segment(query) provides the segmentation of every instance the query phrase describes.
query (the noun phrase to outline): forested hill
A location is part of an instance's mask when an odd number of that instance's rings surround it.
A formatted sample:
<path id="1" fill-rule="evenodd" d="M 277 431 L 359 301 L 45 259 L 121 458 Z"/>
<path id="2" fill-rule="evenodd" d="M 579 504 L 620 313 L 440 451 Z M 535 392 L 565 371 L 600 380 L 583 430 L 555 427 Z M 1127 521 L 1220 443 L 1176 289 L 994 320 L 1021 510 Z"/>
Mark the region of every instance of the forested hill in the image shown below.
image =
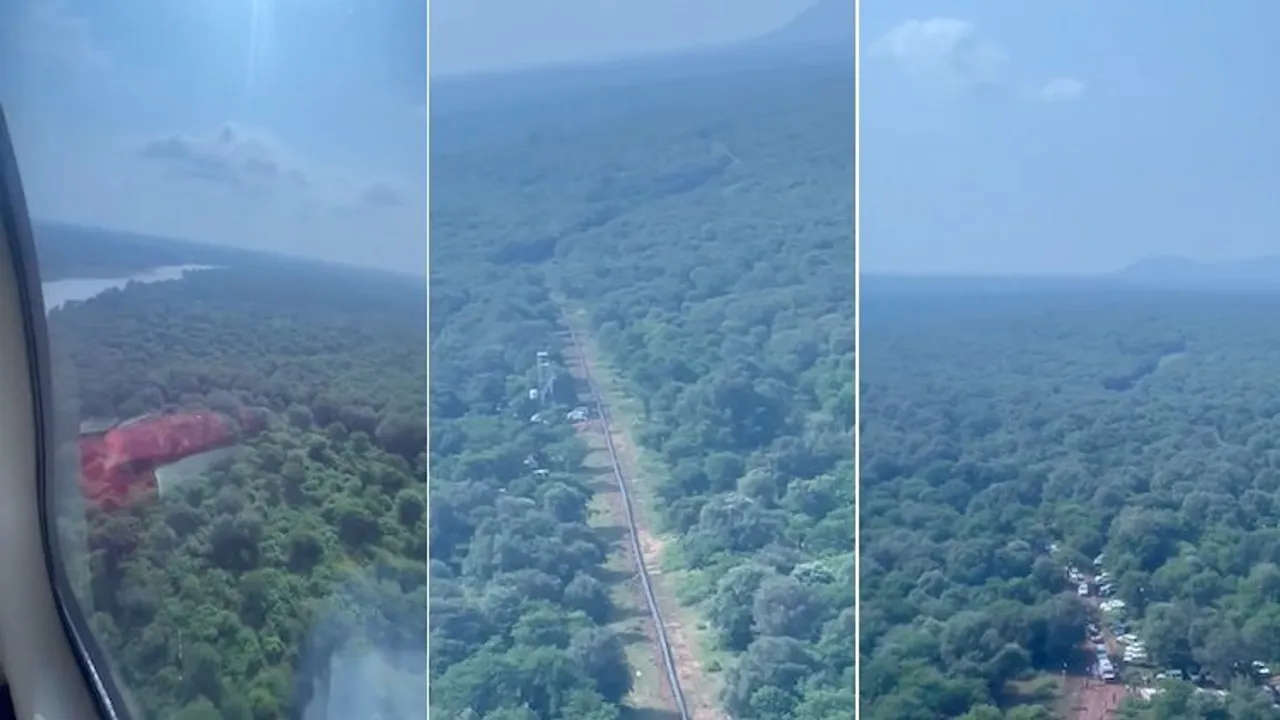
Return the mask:
<path id="1" fill-rule="evenodd" d="M 1048 718 L 1069 712 L 1074 696 L 1054 697 L 1063 669 L 1083 674 L 1095 650 L 1085 642 L 1091 621 L 1118 636 L 1122 629 L 1145 644 L 1146 655 L 1122 664 L 1122 682 L 1159 694 L 1126 700 L 1120 718 L 1271 718 L 1279 716 L 1252 665 L 1280 662 L 1280 530 L 1280 379 L 1274 351 L 1280 344 L 1273 293 L 1195 291 L 1118 284 L 1072 292 L 1060 288 L 1019 292 L 863 293 L 862 422 L 862 678 L 864 718 Z M 1115 598 L 1126 603 L 1103 620 L 1066 577 L 1067 565 L 1109 574 Z M 1162 679 L 1184 673 L 1203 687 Z"/>
<path id="2" fill-rule="evenodd" d="M 782 27 L 752 42 L 760 46 L 835 45 L 847 45 L 851 52 L 855 37 L 856 5 L 855 0 L 818 0 Z"/>
<path id="3" fill-rule="evenodd" d="M 433 128 L 432 335 L 433 569 L 459 620 L 437 623 L 441 599 L 433 599 L 433 647 L 448 647 L 431 694 L 439 710 L 453 710 L 504 675 L 568 654 L 561 686 L 545 689 L 562 704 L 534 707 L 537 718 L 578 717 L 561 709 L 571 701 L 594 713 L 620 697 L 611 645 L 592 625 L 603 613 L 594 596 L 598 545 L 581 532 L 582 485 L 574 481 L 579 452 L 562 431 L 529 427 L 520 397 L 530 383 L 535 350 L 558 345 L 551 294 L 564 294 L 567 308 L 585 308 L 593 337 L 639 409 L 629 418 L 650 469 L 637 483 L 647 504 L 677 541 L 669 547 L 662 582 L 677 582 L 682 599 L 706 620 L 706 681 L 725 686 L 722 703 L 735 718 L 763 720 L 848 718 L 853 714 L 853 465 L 853 69 L 842 63 L 813 63 L 571 94 L 516 113 L 445 113 Z M 550 477 L 537 481 L 514 464 L 531 446 L 549 447 Z M 554 617 L 566 629 L 536 651 L 518 628 Z M 528 597 L 521 610 L 500 614 L 498 597 Z M 582 679 L 579 660 L 590 646 L 599 669 Z"/>

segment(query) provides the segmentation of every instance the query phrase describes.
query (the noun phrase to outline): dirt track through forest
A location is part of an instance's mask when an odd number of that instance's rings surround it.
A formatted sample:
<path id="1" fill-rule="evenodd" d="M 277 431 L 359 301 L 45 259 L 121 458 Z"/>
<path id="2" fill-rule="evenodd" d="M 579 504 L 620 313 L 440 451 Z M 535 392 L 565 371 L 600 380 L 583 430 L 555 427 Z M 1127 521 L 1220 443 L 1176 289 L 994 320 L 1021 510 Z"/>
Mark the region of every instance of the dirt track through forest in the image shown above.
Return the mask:
<path id="1" fill-rule="evenodd" d="M 728 720 L 705 678 L 693 632 L 684 626 L 672 590 L 661 578 L 660 560 L 663 543 L 646 525 L 643 512 L 636 512 L 637 499 L 629 489 L 636 476 L 637 460 L 636 450 L 624 422 L 610 422 L 611 407 L 597 380 L 601 375 L 589 343 L 576 332 L 572 318 L 566 316 L 565 359 L 570 372 L 578 382 L 580 400 L 590 408 L 598 401 L 603 412 L 589 422 L 579 424 L 578 431 L 590 447 L 598 447 L 604 438 L 621 487 L 609 499 L 609 506 L 620 519 L 625 518 L 640 552 L 630 551 L 632 570 L 640 582 L 634 584 L 633 591 L 642 597 L 638 605 L 648 605 L 643 595 L 649 595 L 656 609 L 647 619 L 645 634 L 651 642 L 654 663 L 649 667 L 671 677 L 664 684 L 662 695 L 668 705 L 670 717 L 692 720 Z M 656 715 L 651 708 L 646 714 Z"/>
<path id="2" fill-rule="evenodd" d="M 1126 695 L 1124 685 L 1110 684 L 1097 679 L 1085 677 L 1076 687 L 1076 699 L 1073 706 L 1075 720 L 1108 720 L 1113 717 L 1117 708 Z"/>

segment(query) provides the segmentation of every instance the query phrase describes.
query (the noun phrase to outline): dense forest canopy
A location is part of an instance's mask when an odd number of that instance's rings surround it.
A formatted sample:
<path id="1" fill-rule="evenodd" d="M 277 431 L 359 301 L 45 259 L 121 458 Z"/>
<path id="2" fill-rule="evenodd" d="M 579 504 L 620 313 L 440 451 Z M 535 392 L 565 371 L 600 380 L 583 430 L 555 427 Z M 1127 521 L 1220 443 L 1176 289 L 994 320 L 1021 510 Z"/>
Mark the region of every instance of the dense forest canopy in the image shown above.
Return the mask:
<path id="1" fill-rule="evenodd" d="M 568 422 L 538 423 L 528 420 L 542 408 L 549 418 L 563 418 L 564 412 L 549 412 L 527 392 L 538 385 L 533 373 L 537 353 L 553 347 L 557 314 L 536 274 L 509 273 L 486 284 L 484 266 L 434 265 L 431 280 L 431 503 L 430 507 L 432 712 L 451 718 L 470 709 L 476 718 L 579 717 L 589 720 L 617 719 L 620 701 L 630 688 L 631 678 L 619 640 L 603 627 L 613 607 L 602 577 L 605 544 L 587 525 L 588 491 L 579 477 L 585 452 Z"/>
<path id="2" fill-rule="evenodd" d="M 1126 664 L 1124 682 L 1156 690 L 1148 701 L 1130 695 L 1119 718 L 1270 718 L 1280 716 L 1252 666 L 1280 661 L 1279 529 L 1280 377 L 1274 370 L 1280 339 L 1273 317 L 1280 293 L 1143 286 L 1113 282 L 915 281 L 869 281 L 863 296 L 862 333 L 861 611 L 862 705 L 866 718 L 1048 718 L 1052 698 L 1027 698 L 1028 680 L 1082 669 L 1081 646 L 1097 614 L 1068 581 L 1065 567 L 1104 567 L 1125 612 L 1115 623 L 1145 643 L 1146 657 Z M 1202 686 L 1154 677 L 1184 675 Z"/>
<path id="3" fill-rule="evenodd" d="M 447 715 L 471 704 L 481 718 L 611 717 L 628 691 L 615 642 L 599 624 L 611 615 L 600 584 L 601 544 L 585 530 L 580 443 L 562 423 L 529 423 L 537 351 L 559 352 L 562 311 L 585 310 L 592 339 L 641 411 L 624 420 L 656 470 L 636 482 L 664 531 L 678 538 L 663 565 L 708 628 L 709 652 L 725 659 L 722 704 L 734 718 L 759 720 L 848 718 L 853 714 L 853 246 L 853 77 L 848 64 L 826 62 L 571 93 L 503 112 L 433 110 L 431 294 L 432 412 L 432 704 Z"/>
<path id="4" fill-rule="evenodd" d="M 419 717 L 425 704 L 426 643 L 426 295 L 424 281 L 233 251 L 78 229 L 74 233 L 47 234 L 37 225 L 37 251 L 45 279 L 116 277 L 171 264 L 217 264 L 180 280 L 127 286 L 49 313 L 59 455 L 55 491 L 65 563 L 78 601 L 110 668 L 140 718 L 266 720 L 353 706 L 363 718 Z M 268 429 L 157 498 L 139 498 L 123 510 L 103 511 L 78 501 L 76 437 L 82 420 L 122 420 L 144 414 L 258 407 L 268 410 Z"/>

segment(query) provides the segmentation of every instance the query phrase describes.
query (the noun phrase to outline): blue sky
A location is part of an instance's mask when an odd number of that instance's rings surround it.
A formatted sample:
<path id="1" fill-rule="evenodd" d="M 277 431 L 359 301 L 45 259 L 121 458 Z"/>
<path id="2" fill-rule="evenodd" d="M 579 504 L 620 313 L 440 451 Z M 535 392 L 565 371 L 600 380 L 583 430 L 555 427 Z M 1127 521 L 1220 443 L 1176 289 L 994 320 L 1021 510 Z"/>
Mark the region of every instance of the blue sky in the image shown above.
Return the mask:
<path id="1" fill-rule="evenodd" d="M 341 0 L 131 0 L 12 0 L 0 4 L 0 94 L 15 137 L 21 171 L 34 216 L 288 253 L 376 267 L 426 272 L 426 13 L 422 3 Z"/>
<path id="2" fill-rule="evenodd" d="M 1241 258 L 1280 253 L 1280 52 L 1274 29 L 1280 26 L 1280 3 L 1175 3 L 1152 0 L 1001 3 L 967 2 L 863 2 L 862 7 L 862 262 L 867 272 L 1052 273 L 1108 272 L 1145 256 L 1173 254 L 1199 258 Z"/>

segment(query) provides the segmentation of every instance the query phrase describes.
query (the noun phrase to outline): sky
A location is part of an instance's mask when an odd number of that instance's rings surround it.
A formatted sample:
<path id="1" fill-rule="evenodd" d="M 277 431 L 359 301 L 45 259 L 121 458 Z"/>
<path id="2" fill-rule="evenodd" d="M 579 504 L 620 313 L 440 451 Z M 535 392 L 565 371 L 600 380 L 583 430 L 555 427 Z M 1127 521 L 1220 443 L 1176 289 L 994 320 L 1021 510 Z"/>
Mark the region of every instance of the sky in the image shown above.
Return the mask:
<path id="1" fill-rule="evenodd" d="M 10 125 L 30 209 L 35 217 L 239 246 L 345 263 L 425 274 L 427 226 L 426 10 L 422 2 L 337 0 L 11 0 L 0 4 L 0 98 Z"/>
<path id="2" fill-rule="evenodd" d="M 1170 3 L 1162 0 L 1009 2 L 877 0 L 861 7 L 861 261 L 866 272 L 1080 274 L 1111 272 L 1146 256 L 1179 255 L 1202 259 L 1240 259 L 1280 252 L 1280 48 L 1273 37 L 1280 24 L 1280 3 Z"/>
<path id="3" fill-rule="evenodd" d="M 427 249 L 427 3 L 423 0 L 11 0 L 0 4 L 0 96 L 12 131 L 29 204 L 35 217 L 270 251 L 380 268 L 425 272 Z M 431 5 L 433 76 L 586 61 L 740 40 L 770 31 L 806 7 L 810 0 L 561 0 L 552 4 L 522 0 L 434 0 Z"/>
<path id="4" fill-rule="evenodd" d="M 586 0 L 556 0 L 552 2 L 532 2 L 528 0 L 430 0 L 432 37 L 431 70 L 433 76 L 507 70 L 524 66 L 564 64 L 626 56 L 658 53 L 694 47 L 735 42 L 762 35 L 782 25 L 811 4 L 812 0 Z"/>

